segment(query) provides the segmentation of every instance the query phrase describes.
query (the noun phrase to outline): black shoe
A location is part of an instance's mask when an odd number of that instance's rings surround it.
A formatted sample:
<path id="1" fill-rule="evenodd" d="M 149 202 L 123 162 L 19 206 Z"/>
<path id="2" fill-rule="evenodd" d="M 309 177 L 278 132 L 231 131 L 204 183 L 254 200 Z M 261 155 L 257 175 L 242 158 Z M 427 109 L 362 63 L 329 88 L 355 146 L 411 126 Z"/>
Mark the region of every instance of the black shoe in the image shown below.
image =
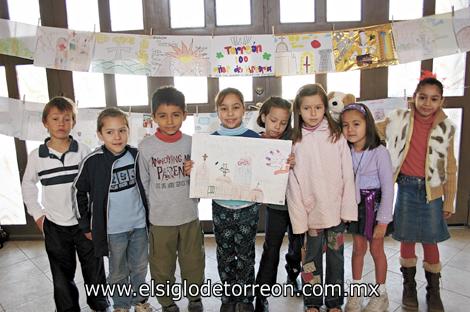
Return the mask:
<path id="1" fill-rule="evenodd" d="M 255 306 L 255 312 L 269 312 L 269 306 L 267 298 L 263 297 L 256 297 Z"/>
<path id="2" fill-rule="evenodd" d="M 254 307 L 252 303 L 238 303 L 236 304 L 237 310 L 239 312 L 254 312 Z"/>
<path id="3" fill-rule="evenodd" d="M 236 304 L 234 303 L 222 303 L 221 307 L 220 308 L 220 312 L 235 312 L 236 310 Z"/>

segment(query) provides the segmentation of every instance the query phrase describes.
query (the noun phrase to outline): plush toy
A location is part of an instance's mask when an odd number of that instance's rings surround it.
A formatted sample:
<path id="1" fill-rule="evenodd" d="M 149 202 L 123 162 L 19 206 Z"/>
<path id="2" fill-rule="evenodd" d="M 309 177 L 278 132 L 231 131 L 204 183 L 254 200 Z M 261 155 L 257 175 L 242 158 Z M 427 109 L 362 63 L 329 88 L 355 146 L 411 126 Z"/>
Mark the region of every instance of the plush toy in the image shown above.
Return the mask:
<path id="1" fill-rule="evenodd" d="M 328 104 L 330 112 L 331 115 L 336 122 L 338 122 L 340 114 L 344 107 L 345 106 L 356 102 L 356 97 L 352 94 L 346 94 L 341 92 L 333 91 L 328 94 Z"/>

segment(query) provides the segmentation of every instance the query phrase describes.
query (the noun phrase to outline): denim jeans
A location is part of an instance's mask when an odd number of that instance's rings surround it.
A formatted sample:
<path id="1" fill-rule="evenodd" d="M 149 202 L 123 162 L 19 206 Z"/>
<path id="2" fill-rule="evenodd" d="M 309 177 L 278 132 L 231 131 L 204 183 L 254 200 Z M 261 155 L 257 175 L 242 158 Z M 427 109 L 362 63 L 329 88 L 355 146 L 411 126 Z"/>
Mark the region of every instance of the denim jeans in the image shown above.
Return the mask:
<path id="1" fill-rule="evenodd" d="M 342 222 L 338 225 L 330 228 L 318 230 L 310 230 L 307 236 L 306 251 L 303 265 L 302 280 L 304 284 L 323 284 L 323 272 L 322 259 L 323 251 L 326 250 L 326 272 L 325 285 L 340 285 L 334 288 L 329 286 L 329 293 L 316 296 L 316 294 L 304 295 L 304 304 L 306 308 L 315 307 L 321 307 L 323 304 L 323 297 L 325 297 L 325 305 L 329 308 L 342 307 L 344 297 L 343 293 L 344 271 L 344 233 L 345 227 Z"/>
<path id="2" fill-rule="evenodd" d="M 131 284 L 136 296 L 126 297 L 128 296 L 120 296 L 116 291 L 112 297 L 115 309 L 119 308 L 130 309 L 131 305 L 147 300 L 138 293 L 139 286 L 144 283 L 147 274 L 148 260 L 148 236 L 146 227 L 126 232 L 115 234 L 108 234 L 109 256 L 109 269 L 108 284 Z"/>

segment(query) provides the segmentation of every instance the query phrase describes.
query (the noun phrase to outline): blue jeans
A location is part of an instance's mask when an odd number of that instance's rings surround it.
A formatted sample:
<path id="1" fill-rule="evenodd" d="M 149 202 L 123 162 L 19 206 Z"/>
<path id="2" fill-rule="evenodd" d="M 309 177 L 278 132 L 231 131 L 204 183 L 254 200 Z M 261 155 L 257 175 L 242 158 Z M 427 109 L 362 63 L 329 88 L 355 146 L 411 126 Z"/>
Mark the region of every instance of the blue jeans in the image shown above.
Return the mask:
<path id="1" fill-rule="evenodd" d="M 128 309 L 133 305 L 147 300 L 138 293 L 139 286 L 144 283 L 147 274 L 148 260 L 148 236 L 146 227 L 126 232 L 115 234 L 108 234 L 109 258 L 109 270 L 108 283 L 125 285 L 130 283 L 136 295 L 131 297 L 121 296 L 116 291 L 112 297 L 115 309 L 119 308 Z"/>

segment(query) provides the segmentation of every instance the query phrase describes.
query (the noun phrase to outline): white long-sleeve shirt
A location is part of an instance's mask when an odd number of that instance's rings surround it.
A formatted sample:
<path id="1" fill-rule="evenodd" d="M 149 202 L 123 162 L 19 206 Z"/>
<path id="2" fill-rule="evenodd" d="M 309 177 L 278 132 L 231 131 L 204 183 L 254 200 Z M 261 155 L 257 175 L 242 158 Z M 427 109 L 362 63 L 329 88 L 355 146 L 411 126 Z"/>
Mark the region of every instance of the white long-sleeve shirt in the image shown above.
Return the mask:
<path id="1" fill-rule="evenodd" d="M 47 219 L 58 225 L 69 226 L 78 224 L 72 202 L 72 184 L 78 172 L 78 166 L 81 161 L 90 151 L 88 147 L 72 139 L 70 146 L 68 151 L 62 154 L 47 147 L 47 140 L 38 148 L 29 153 L 27 166 L 23 177 L 22 186 L 23 199 L 29 214 L 36 220 L 45 215 Z M 37 184 L 39 181 L 42 185 L 42 199 L 40 203 L 38 197 L 39 191 Z"/>

